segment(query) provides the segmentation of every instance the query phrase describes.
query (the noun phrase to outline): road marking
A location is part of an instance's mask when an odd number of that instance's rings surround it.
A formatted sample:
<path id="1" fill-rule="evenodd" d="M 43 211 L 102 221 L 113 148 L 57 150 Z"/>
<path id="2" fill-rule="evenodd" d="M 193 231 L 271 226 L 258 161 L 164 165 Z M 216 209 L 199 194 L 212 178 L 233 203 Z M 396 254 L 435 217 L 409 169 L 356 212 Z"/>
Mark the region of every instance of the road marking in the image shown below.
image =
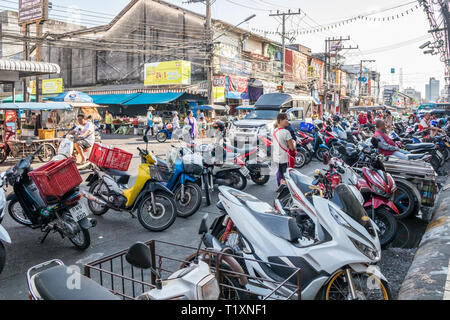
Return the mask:
<path id="1" fill-rule="evenodd" d="M 449 261 L 447 277 L 444 290 L 444 295 L 443 300 L 450 300 L 450 259 Z"/>

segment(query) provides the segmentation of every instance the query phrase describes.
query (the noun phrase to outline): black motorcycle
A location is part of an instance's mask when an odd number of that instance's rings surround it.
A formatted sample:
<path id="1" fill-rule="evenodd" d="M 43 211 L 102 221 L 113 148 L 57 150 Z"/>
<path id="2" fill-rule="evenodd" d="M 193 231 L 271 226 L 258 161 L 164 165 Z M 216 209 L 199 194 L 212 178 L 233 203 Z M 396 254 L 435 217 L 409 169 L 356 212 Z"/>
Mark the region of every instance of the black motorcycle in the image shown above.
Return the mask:
<path id="1" fill-rule="evenodd" d="M 31 163 L 36 155 L 40 152 L 40 147 L 34 153 L 21 160 L 6 172 L 6 180 L 13 188 L 13 192 L 7 197 L 8 205 L 8 213 L 18 223 L 29 227 L 33 229 L 39 229 L 45 234 L 41 239 L 41 243 L 43 243 L 51 231 L 59 233 L 63 239 L 67 237 L 78 250 L 86 250 L 90 245 L 90 238 L 89 229 L 96 225 L 96 221 L 92 219 L 88 218 L 88 210 L 79 202 L 81 195 L 78 188 L 74 188 L 60 198 L 52 197 L 42 198 L 37 187 L 28 174 L 32 171 L 31 167 Z"/>

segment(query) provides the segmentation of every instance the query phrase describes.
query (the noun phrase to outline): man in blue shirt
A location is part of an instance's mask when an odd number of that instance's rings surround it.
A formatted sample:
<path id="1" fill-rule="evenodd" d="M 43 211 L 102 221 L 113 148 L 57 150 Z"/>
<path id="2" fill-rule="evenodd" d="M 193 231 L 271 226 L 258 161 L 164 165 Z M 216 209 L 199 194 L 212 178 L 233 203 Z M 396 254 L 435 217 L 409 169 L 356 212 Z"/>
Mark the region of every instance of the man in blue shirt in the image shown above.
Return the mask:
<path id="1" fill-rule="evenodd" d="M 151 130 L 151 136 L 154 136 L 154 129 L 153 118 L 152 111 L 154 111 L 154 109 L 153 107 L 149 107 L 147 114 L 147 128 L 145 132 L 145 135 L 147 135 L 149 130 L 150 132 Z"/>

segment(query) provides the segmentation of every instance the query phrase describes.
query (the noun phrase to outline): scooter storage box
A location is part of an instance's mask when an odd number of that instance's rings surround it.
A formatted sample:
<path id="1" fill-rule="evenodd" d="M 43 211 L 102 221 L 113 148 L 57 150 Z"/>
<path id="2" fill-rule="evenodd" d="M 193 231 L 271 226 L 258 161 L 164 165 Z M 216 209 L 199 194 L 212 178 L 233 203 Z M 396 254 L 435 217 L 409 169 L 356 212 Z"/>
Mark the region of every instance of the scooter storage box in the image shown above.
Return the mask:
<path id="1" fill-rule="evenodd" d="M 184 171 L 188 174 L 195 175 L 201 175 L 203 171 L 203 157 L 197 154 L 189 154 L 182 157 Z"/>
<path id="2" fill-rule="evenodd" d="M 131 162 L 133 155 L 121 149 L 112 147 L 111 146 L 95 143 L 89 157 L 89 161 L 95 164 L 100 167 L 105 168 L 118 170 L 123 171 L 128 171 L 129 166 Z"/>
<path id="3" fill-rule="evenodd" d="M 44 199 L 48 197 L 55 197 L 59 198 L 63 196 L 68 192 L 82 183 L 82 178 L 76 166 L 74 157 L 59 161 L 52 161 L 29 173 L 29 175 L 38 188 L 40 193 Z"/>

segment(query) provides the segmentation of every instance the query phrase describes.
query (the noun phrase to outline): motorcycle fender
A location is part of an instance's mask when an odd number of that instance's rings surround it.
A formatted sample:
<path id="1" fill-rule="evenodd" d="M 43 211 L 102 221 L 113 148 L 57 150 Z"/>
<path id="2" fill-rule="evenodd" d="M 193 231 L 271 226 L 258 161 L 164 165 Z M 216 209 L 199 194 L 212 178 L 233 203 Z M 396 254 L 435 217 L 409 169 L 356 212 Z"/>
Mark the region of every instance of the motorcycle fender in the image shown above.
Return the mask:
<path id="1" fill-rule="evenodd" d="M 90 174 L 86 180 L 86 182 L 88 182 L 87 186 L 90 187 L 93 183 L 99 179 L 99 176 L 96 174 Z"/>
<path id="2" fill-rule="evenodd" d="M 357 273 L 364 273 L 366 272 L 374 274 L 376 276 L 386 282 L 388 282 L 388 281 L 384 275 L 380 271 L 378 266 L 361 264 L 349 264 L 350 268 Z"/>
<path id="3" fill-rule="evenodd" d="M 96 226 L 96 220 L 91 218 L 83 218 L 83 219 L 79 221 L 80 226 L 84 229 L 89 229 Z"/>
<path id="4" fill-rule="evenodd" d="M 8 233 L 4 228 L 4 227 L 0 225 L 0 240 L 1 240 L 7 243 L 11 244 L 11 239 Z"/>
<path id="5" fill-rule="evenodd" d="M 324 148 L 328 150 L 329 150 L 329 146 L 328 148 L 325 144 L 321 144 L 321 145 L 318 146 Z"/>
<path id="6" fill-rule="evenodd" d="M 385 199 L 378 197 L 373 197 L 373 200 L 371 200 L 365 203 L 364 205 L 365 209 L 367 207 L 371 207 L 373 204 L 373 208 L 376 209 L 383 205 L 388 207 L 393 210 L 396 214 L 399 214 L 399 212 L 394 203 Z"/>
<path id="7" fill-rule="evenodd" d="M 180 180 L 181 184 L 185 184 L 187 181 L 195 183 L 196 182 L 196 178 L 195 180 L 192 176 L 186 174 L 182 174 L 180 178 Z"/>
<path id="8" fill-rule="evenodd" d="M 149 193 L 157 191 L 163 191 L 170 194 L 170 195 L 174 196 L 173 192 L 161 183 L 159 182 L 148 182 L 136 199 L 133 206 L 131 210 L 132 212 L 135 211 L 139 204 L 142 198 Z"/>
<path id="9" fill-rule="evenodd" d="M 402 183 L 408 186 L 413 192 L 418 201 L 419 208 L 421 205 L 421 195 L 419 191 L 415 185 L 409 181 L 405 179 L 397 178 L 397 176 L 394 180 Z"/>

